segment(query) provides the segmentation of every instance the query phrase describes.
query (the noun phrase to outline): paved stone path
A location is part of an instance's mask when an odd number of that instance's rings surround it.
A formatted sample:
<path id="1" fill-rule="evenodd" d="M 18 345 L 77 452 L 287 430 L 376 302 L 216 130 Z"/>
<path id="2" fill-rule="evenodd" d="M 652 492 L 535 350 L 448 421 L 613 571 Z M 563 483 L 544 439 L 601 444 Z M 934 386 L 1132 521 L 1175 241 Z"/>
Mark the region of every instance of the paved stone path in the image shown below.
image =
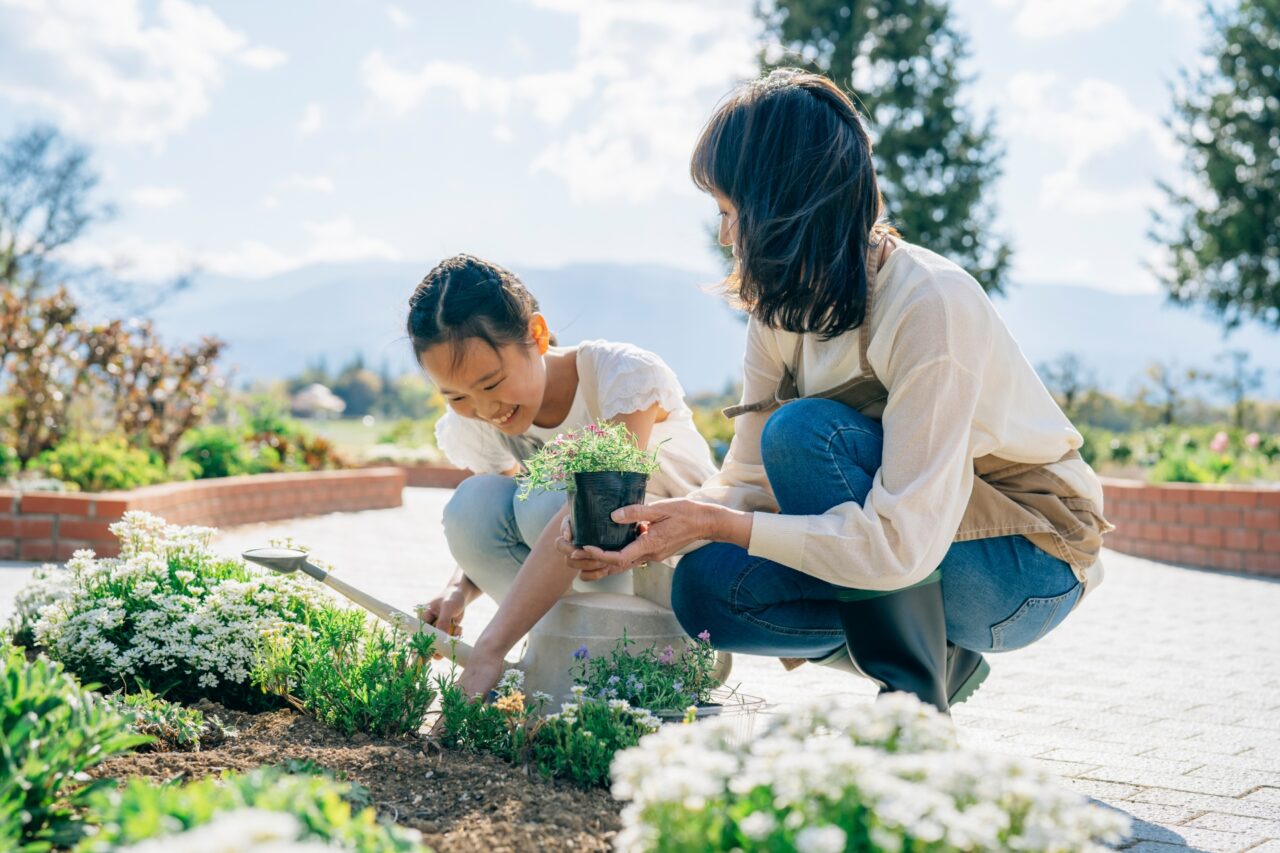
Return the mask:
<path id="1" fill-rule="evenodd" d="M 1188 570 L 1108 552 L 1108 579 L 1058 630 L 1029 649 L 992 657 L 993 673 L 981 690 L 953 713 L 963 740 L 972 746 L 1033 758 L 1086 794 L 1134 816 L 1135 833 L 1124 849 L 1149 853 L 1179 849 L 1280 853 L 1280 582 Z M 449 491 L 407 488 L 402 509 L 335 515 L 227 529 L 215 544 L 230 555 L 287 534 L 336 567 L 344 579 L 405 609 L 432 596 L 453 572 L 438 521 Z M 869 683 L 809 665 L 787 674 L 776 660 L 737 656 L 732 681 L 781 710 L 798 697 L 816 693 L 873 696 Z M 13 593 L 30 570 L 0 562 L 0 615 L 10 606 Z M 473 641 L 495 610 L 483 599 L 467 613 L 466 638 Z"/>

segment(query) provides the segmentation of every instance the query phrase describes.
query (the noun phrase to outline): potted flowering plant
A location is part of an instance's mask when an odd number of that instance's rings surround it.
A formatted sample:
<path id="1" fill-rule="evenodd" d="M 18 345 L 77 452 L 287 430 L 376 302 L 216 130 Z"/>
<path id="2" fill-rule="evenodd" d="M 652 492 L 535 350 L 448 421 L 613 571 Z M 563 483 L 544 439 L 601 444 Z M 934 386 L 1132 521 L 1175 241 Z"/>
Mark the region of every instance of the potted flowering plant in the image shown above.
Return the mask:
<path id="1" fill-rule="evenodd" d="M 658 470 L 657 451 L 646 451 L 638 447 L 632 434 L 621 424 L 602 421 L 576 431 L 562 434 L 525 461 L 526 473 L 522 478 L 521 498 L 525 500 L 534 489 L 569 491 L 575 545 L 582 547 L 590 545 L 606 550 L 620 550 L 638 536 L 638 525 L 616 524 L 610 515 L 619 508 L 644 502 L 649 476 Z"/>

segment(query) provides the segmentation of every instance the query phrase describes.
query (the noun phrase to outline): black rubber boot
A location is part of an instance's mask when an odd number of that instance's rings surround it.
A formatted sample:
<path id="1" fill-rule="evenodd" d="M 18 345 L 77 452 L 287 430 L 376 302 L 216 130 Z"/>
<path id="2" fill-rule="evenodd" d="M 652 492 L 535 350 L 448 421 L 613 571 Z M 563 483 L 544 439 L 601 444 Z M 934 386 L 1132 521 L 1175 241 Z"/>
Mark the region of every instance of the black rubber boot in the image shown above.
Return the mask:
<path id="1" fill-rule="evenodd" d="M 990 667 L 982 654 L 956 646 L 948 642 L 946 656 L 946 680 L 949 706 L 954 706 L 964 701 L 975 692 L 990 673 Z"/>
<path id="2" fill-rule="evenodd" d="M 860 673 L 879 684 L 882 692 L 908 692 L 945 713 L 949 708 L 946 672 L 947 641 L 939 570 L 914 586 L 890 592 L 846 590 L 837 605 L 851 659 Z"/>

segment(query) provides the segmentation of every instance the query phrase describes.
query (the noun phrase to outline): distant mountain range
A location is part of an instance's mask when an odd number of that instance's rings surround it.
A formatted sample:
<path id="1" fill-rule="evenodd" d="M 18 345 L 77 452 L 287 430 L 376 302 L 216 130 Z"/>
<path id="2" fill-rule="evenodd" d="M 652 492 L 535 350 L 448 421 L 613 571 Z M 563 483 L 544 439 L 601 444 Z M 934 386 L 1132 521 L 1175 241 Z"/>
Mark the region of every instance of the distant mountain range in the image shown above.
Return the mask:
<path id="1" fill-rule="evenodd" d="M 289 376 L 322 356 L 333 369 L 360 351 L 375 370 L 385 362 L 393 374 L 415 369 L 403 327 L 409 296 L 429 264 L 378 261 L 312 266 L 261 280 L 202 277 L 154 313 L 166 340 L 180 342 L 211 333 L 229 342 L 226 358 L 240 380 Z M 590 337 L 626 341 L 657 352 L 674 368 L 689 393 L 718 390 L 738 378 L 745 326 L 714 293 L 715 276 L 655 265 L 613 264 L 575 264 L 556 269 L 516 268 L 540 302 L 561 342 L 569 345 Z M 1266 367 L 1272 394 L 1280 383 L 1280 333 L 1245 327 L 1225 340 L 1219 327 L 1195 311 L 1168 306 L 1161 295 L 1109 293 L 1072 285 L 1020 285 L 994 302 L 1033 365 L 1072 351 L 1080 355 L 1106 389 L 1126 392 L 1151 360 L 1172 361 L 1185 366 L 1211 367 L 1215 355 L 1227 349 L 1249 349 L 1256 364 Z"/>

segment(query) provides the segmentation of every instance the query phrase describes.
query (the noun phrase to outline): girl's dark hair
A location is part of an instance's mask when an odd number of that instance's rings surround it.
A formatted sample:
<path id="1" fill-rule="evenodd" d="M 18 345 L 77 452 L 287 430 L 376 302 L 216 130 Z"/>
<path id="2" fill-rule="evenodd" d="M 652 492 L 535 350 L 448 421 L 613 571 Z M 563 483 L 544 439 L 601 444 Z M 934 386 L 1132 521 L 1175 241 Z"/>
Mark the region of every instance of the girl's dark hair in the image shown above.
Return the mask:
<path id="1" fill-rule="evenodd" d="M 799 333 L 819 333 L 825 341 L 859 326 L 864 320 L 867 298 L 866 263 L 869 251 L 891 229 L 882 223 L 883 204 L 873 166 L 871 142 L 851 99 L 826 77 L 794 69 L 779 69 L 736 90 L 722 103 L 704 127 L 691 159 L 691 178 L 700 189 L 725 195 L 737 209 L 736 270 L 727 283 L 731 295 L 762 324 Z"/>
<path id="2" fill-rule="evenodd" d="M 455 367 L 460 362 L 466 339 L 480 339 L 496 350 L 507 344 L 532 344 L 529 326 L 533 314 L 539 310 L 538 302 L 514 273 L 488 261 L 466 254 L 460 254 L 442 261 L 427 274 L 410 297 L 407 330 L 416 358 L 420 358 L 424 350 L 441 343 L 449 343 L 453 349 Z"/>

